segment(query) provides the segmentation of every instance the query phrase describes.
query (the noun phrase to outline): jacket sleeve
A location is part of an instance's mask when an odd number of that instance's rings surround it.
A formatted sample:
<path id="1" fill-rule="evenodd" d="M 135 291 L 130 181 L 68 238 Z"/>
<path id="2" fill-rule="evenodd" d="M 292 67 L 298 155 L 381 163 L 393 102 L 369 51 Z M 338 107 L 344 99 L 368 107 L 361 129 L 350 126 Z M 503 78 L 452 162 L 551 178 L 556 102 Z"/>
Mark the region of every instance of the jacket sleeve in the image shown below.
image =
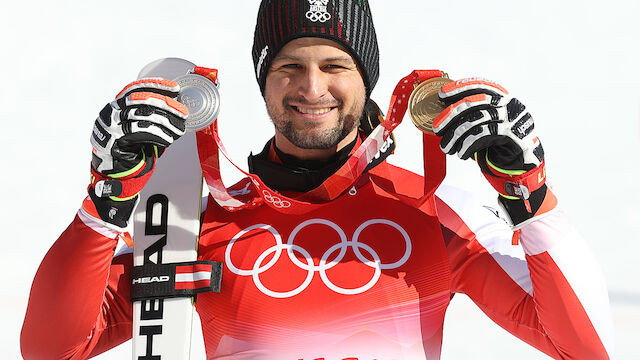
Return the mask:
<path id="1" fill-rule="evenodd" d="M 437 206 L 452 270 L 452 291 L 467 294 L 496 324 L 555 359 L 610 359 L 613 355 L 613 326 L 606 286 L 598 265 L 578 233 L 574 229 L 561 209 L 556 207 L 545 216 L 522 227 L 520 237 L 521 246 L 511 244 L 513 233 L 508 225 L 488 209 L 469 200 L 469 194 L 446 187 L 438 191 Z"/>
<path id="2" fill-rule="evenodd" d="M 118 243 L 118 232 L 109 228 L 81 210 L 70 225 L 53 245 L 44 258 L 37 272 L 33 282 L 21 335 L 21 349 L 24 359 L 85 359 L 105 351 L 131 338 L 132 308 L 129 298 L 129 273 L 132 262 L 132 254 L 127 254 L 114 257 L 114 252 Z"/>

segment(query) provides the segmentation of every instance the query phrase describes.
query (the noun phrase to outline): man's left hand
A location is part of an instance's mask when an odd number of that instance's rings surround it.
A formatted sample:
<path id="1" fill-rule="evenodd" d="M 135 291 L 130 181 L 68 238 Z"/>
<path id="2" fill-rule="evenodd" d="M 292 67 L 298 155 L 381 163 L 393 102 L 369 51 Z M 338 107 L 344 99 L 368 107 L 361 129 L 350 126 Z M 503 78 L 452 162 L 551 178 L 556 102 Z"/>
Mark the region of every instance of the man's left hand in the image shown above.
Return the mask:
<path id="1" fill-rule="evenodd" d="M 435 134 L 441 137 L 441 149 L 449 155 L 456 153 L 462 159 L 467 159 L 475 155 L 482 170 L 486 173 L 486 166 L 493 166 L 505 170 L 530 170 L 542 164 L 544 152 L 535 132 L 533 119 L 521 102 L 510 96 L 502 86 L 487 80 L 472 78 L 449 83 L 440 88 L 439 97 L 448 106 L 433 122 Z"/>
<path id="2" fill-rule="evenodd" d="M 438 97 L 448 106 L 434 120 L 433 125 L 436 135 L 441 137 L 440 147 L 447 154 L 457 154 L 462 159 L 467 159 L 473 156 L 490 184 L 500 193 L 499 200 L 514 225 L 521 226 L 542 216 L 555 207 L 557 200 L 545 185 L 546 177 L 543 160 L 544 152 L 539 140 L 535 133 L 533 119 L 521 102 L 510 96 L 502 86 L 487 80 L 472 78 L 449 83 L 442 87 Z"/>

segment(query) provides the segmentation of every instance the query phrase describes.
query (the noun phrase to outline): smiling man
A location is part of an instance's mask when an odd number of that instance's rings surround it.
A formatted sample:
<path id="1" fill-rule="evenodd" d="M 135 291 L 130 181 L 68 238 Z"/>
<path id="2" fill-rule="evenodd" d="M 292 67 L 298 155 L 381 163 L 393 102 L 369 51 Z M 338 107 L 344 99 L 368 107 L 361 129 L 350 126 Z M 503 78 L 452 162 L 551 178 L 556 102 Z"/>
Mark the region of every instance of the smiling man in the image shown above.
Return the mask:
<path id="1" fill-rule="evenodd" d="M 268 112 L 276 128 L 275 143 L 279 149 L 300 159 L 313 159 L 324 160 L 334 154 L 356 138 L 358 124 L 363 112 L 366 98 L 364 83 L 356 62 L 344 48 L 331 40 L 307 37 L 293 40 L 285 45 L 276 55 L 266 76 L 265 99 Z"/>
<path id="2" fill-rule="evenodd" d="M 558 359 L 609 359 L 612 351 L 612 325 L 605 285 L 595 262 L 547 186 L 542 147 L 526 107 L 495 82 L 474 78 L 444 84 L 438 95 L 448 107 L 433 121 L 443 151 L 465 159 L 473 158 L 496 191 L 507 223 L 462 190 L 441 185 L 432 201 L 418 201 L 424 187 L 424 178 L 387 162 L 394 146 L 390 140 L 375 156 L 365 147 L 375 142 L 383 116 L 370 95 L 378 79 L 378 45 L 367 0 L 263 0 L 259 8 L 253 47 L 254 70 L 276 133 L 259 154 L 249 156 L 249 168 L 260 180 L 245 178 L 228 192 L 254 199 L 256 206 L 233 212 L 211 195 L 202 216 L 197 258 L 224 263 L 221 292 L 198 294 L 196 307 L 202 322 L 207 359 L 348 359 L 352 360 L 389 359 L 420 360 L 440 358 L 445 313 L 453 294 L 466 294 L 497 324 L 545 354 Z M 35 278 L 21 336 L 24 359 L 84 359 L 103 352 L 131 338 L 132 307 L 130 303 L 132 252 L 115 250 L 137 201 L 137 194 L 124 198 L 102 197 L 91 184 L 79 214 L 46 255 Z M 144 79 L 131 84 L 100 112 L 92 135 L 94 175 L 143 185 L 163 151 L 184 133 L 185 107 L 177 101 L 178 83 L 163 79 Z"/>

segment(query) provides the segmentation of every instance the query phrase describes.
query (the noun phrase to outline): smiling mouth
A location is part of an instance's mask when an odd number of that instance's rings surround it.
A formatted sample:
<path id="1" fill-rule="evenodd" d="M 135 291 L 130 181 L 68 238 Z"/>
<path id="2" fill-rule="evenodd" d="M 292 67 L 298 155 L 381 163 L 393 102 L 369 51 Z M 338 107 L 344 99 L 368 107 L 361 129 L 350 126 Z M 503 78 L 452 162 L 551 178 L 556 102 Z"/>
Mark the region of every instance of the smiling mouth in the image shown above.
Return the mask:
<path id="1" fill-rule="evenodd" d="M 329 112 L 333 109 L 333 107 L 319 108 L 308 108 L 296 106 L 292 106 L 294 109 L 303 114 L 314 115 L 321 115 L 325 114 Z"/>

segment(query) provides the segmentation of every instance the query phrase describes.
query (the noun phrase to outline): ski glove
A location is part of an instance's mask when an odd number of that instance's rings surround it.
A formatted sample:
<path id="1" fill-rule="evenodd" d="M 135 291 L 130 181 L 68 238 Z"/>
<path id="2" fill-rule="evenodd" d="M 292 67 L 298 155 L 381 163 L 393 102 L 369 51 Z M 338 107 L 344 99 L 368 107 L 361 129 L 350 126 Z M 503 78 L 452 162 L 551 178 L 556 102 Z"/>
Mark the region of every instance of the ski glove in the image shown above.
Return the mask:
<path id="1" fill-rule="evenodd" d="M 474 158 L 489 182 L 500 194 L 499 201 L 507 211 L 515 226 L 540 215 L 542 203 L 547 200 L 547 192 L 552 197 L 545 184 L 544 151 L 534 130 L 533 118 L 520 101 L 512 96 L 499 84 L 484 79 L 472 78 L 444 84 L 439 93 L 439 98 L 448 106 L 433 122 L 435 134 L 441 137 L 440 148 L 447 154 L 456 154 L 462 159 Z"/>
<path id="2" fill-rule="evenodd" d="M 95 122 L 91 139 L 93 150 L 91 165 L 92 176 L 88 191 L 97 213 L 102 220 L 122 228 L 126 227 L 128 221 L 138 200 L 138 195 L 152 174 L 156 161 L 169 145 L 185 133 L 185 122 L 188 112 L 187 107 L 176 100 L 180 87 L 175 81 L 157 78 L 149 78 L 136 81 L 128 85 L 118 94 L 114 100 L 103 108 Z"/>

